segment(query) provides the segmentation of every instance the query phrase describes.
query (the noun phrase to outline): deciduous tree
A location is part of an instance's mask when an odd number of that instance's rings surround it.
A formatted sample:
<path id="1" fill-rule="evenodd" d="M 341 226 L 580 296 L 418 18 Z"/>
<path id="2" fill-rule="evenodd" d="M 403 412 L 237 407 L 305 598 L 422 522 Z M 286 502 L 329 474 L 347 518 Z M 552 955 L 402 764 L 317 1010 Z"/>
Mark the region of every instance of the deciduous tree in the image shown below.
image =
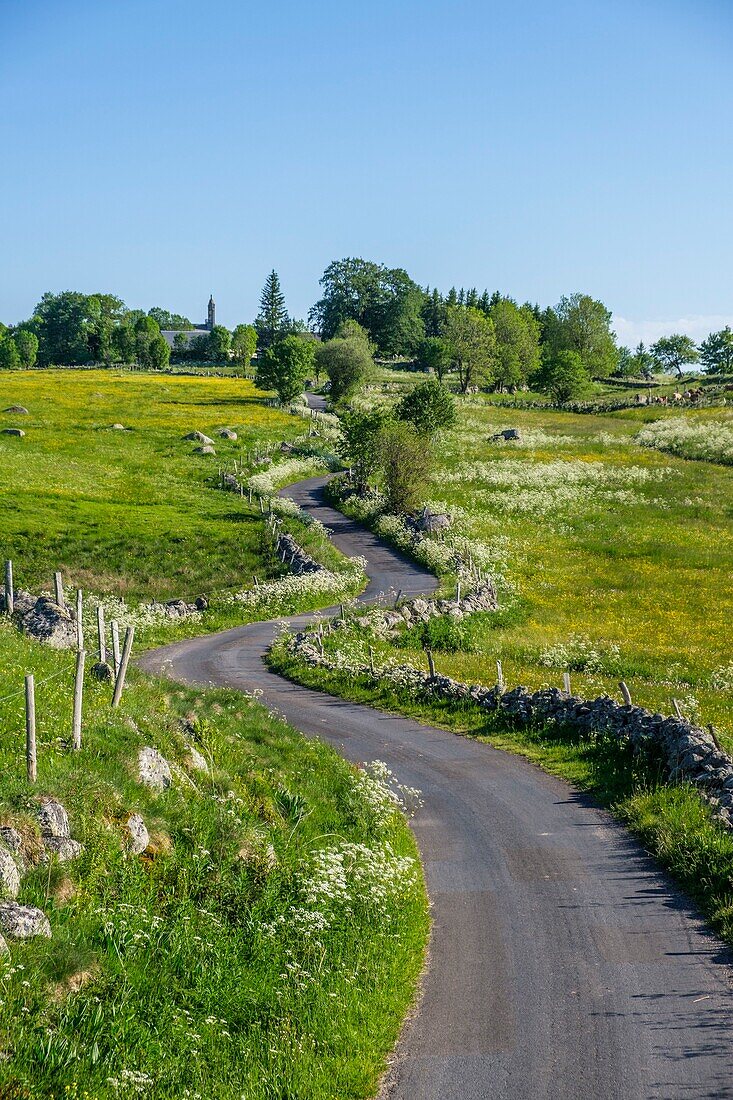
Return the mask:
<path id="1" fill-rule="evenodd" d="M 587 295 L 576 293 L 561 299 L 556 308 L 545 311 L 543 322 L 543 337 L 553 354 L 563 350 L 577 351 L 589 376 L 608 377 L 613 371 L 617 362 L 617 351 L 615 337 L 610 327 L 612 315 L 603 303 Z"/>
<path id="2" fill-rule="evenodd" d="M 368 340 L 356 334 L 344 337 L 337 337 L 317 347 L 316 356 L 319 371 L 323 371 L 329 379 L 331 396 L 335 403 L 352 397 L 370 378 L 373 370 L 373 361 Z"/>
<path id="3" fill-rule="evenodd" d="M 237 365 L 245 367 L 249 366 L 257 348 L 257 332 L 253 325 L 239 324 L 233 331 L 231 343 L 232 356 Z"/>
<path id="4" fill-rule="evenodd" d="M 456 420 L 455 399 L 436 377 L 431 377 L 417 384 L 414 389 L 399 401 L 394 412 L 398 419 L 411 424 L 420 435 L 432 437 L 442 430 L 453 425 Z"/>
<path id="5" fill-rule="evenodd" d="M 700 357 L 702 365 L 706 372 L 713 373 L 729 374 L 733 373 L 733 331 L 729 325 L 720 331 L 711 333 L 700 345 Z"/>
<path id="6" fill-rule="evenodd" d="M 497 387 L 501 390 L 522 385 L 538 368 L 540 363 L 539 326 L 533 313 L 530 308 L 517 306 L 516 302 L 508 298 L 501 298 L 490 307 L 488 315 L 494 324 L 496 335 L 496 356 L 495 379 Z"/>
<path id="7" fill-rule="evenodd" d="M 548 352 L 545 357 L 537 379 L 540 389 L 551 397 L 556 403 L 563 403 L 579 396 L 587 386 L 591 378 L 578 352 L 562 350 L 554 353 Z"/>
<path id="8" fill-rule="evenodd" d="M 261 389 L 274 390 L 283 405 L 291 402 L 303 392 L 304 384 L 312 371 L 315 352 L 315 342 L 295 335 L 289 335 L 265 350 L 258 367 L 256 383 Z"/>
<path id="9" fill-rule="evenodd" d="M 680 334 L 673 334 L 669 336 L 660 338 L 650 349 L 653 357 L 661 370 L 676 370 L 680 377 L 682 374 L 682 367 L 697 362 L 700 356 L 697 348 L 694 342 L 689 336 Z"/>
<path id="10" fill-rule="evenodd" d="M 469 387 L 489 384 L 493 380 L 496 361 L 496 336 L 493 321 L 477 309 L 457 305 L 448 307 L 445 329 L 445 340 L 451 352 L 452 361 L 458 371 L 461 392 L 465 393 Z"/>

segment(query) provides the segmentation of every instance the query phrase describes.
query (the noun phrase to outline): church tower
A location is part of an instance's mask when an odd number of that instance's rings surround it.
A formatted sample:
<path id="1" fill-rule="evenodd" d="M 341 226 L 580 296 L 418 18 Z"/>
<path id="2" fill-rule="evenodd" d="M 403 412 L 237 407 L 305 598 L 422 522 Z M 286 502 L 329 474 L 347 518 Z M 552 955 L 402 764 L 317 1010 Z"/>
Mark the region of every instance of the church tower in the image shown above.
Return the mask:
<path id="1" fill-rule="evenodd" d="M 208 303 L 207 320 L 207 327 L 209 331 L 213 330 L 215 323 L 215 303 L 212 295 L 211 295 Z"/>

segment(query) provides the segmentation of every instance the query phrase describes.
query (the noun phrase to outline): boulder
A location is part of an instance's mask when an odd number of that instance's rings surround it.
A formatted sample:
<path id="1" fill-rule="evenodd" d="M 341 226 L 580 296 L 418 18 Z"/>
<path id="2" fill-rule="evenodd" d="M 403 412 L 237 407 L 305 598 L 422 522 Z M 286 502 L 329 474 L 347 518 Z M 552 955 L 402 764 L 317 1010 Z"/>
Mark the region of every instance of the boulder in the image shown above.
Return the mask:
<path id="1" fill-rule="evenodd" d="M 494 438 L 500 438 L 506 441 L 521 441 L 522 436 L 520 430 L 515 428 L 508 428 L 510 429 L 505 429 L 499 432 Z"/>
<path id="2" fill-rule="evenodd" d="M 238 438 L 237 433 L 231 429 L 227 428 L 223 428 L 219 430 L 218 435 L 222 438 L 233 441 L 236 441 Z"/>
<path id="3" fill-rule="evenodd" d="M 40 935 L 51 939 L 51 928 L 48 919 L 42 910 L 34 906 L 27 906 L 21 905 L 14 901 L 0 902 L 0 928 L 4 934 L 14 939 L 29 939 Z"/>
<path id="4" fill-rule="evenodd" d="M 24 437 L 26 433 L 22 429 L 13 427 L 10 427 L 2 429 L 2 434 L 10 435 L 17 437 Z"/>
<path id="5" fill-rule="evenodd" d="M 128 834 L 128 844 L 130 852 L 134 855 L 138 855 L 145 851 L 149 843 L 149 834 L 143 818 L 140 814 L 135 813 L 130 815 L 126 823 L 126 827 Z"/>
<path id="6" fill-rule="evenodd" d="M 20 886 L 20 872 L 18 866 L 10 852 L 5 847 L 0 847 L 0 896 L 13 899 L 17 897 Z"/>
<path id="7" fill-rule="evenodd" d="M 196 442 L 203 445 L 213 445 L 214 440 L 199 431 L 194 431 L 184 436 L 184 440 Z"/>
<path id="8" fill-rule="evenodd" d="M 203 611 L 207 610 L 209 606 L 209 602 L 207 598 L 203 596 L 200 596 L 195 599 L 194 604 L 195 610 Z"/>
<path id="9" fill-rule="evenodd" d="M 38 598 L 30 611 L 23 615 L 20 628 L 27 634 L 56 648 L 73 648 L 76 644 L 77 637 L 75 621 L 69 610 L 61 607 L 49 596 L 43 595 Z"/>
<path id="10" fill-rule="evenodd" d="M 418 530 L 433 533 L 449 528 L 452 521 L 450 516 L 446 513 L 432 513 L 427 505 L 413 523 Z"/>
<path id="11" fill-rule="evenodd" d="M 103 682 L 112 680 L 113 674 L 113 668 L 106 662 L 97 661 L 91 668 L 91 674 L 96 679 Z"/>
<path id="12" fill-rule="evenodd" d="M 37 816 L 41 833 L 44 839 L 49 837 L 70 838 L 70 828 L 68 815 L 64 807 L 56 800 L 48 798 L 43 799 L 37 811 Z"/>
<path id="13" fill-rule="evenodd" d="M 216 453 L 214 446 L 210 444 L 206 444 L 196 448 L 195 453 L 203 455 L 215 455 Z"/>
<path id="14" fill-rule="evenodd" d="M 140 782 L 154 790 L 163 791 L 171 787 L 171 769 L 168 762 L 157 749 L 147 746 L 138 751 L 138 771 Z"/>
<path id="15" fill-rule="evenodd" d="M 3 410 L 6 414 L 21 415 L 29 415 L 28 409 L 21 405 L 12 405 Z"/>
<path id="16" fill-rule="evenodd" d="M 192 745 L 187 744 L 188 762 L 193 769 L 202 772 L 208 772 L 209 768 L 208 764 L 204 756 Z"/>
<path id="17" fill-rule="evenodd" d="M 16 856 L 20 856 L 22 852 L 22 837 L 20 832 L 12 826 L 5 825 L 0 827 L 0 842 L 5 848 Z"/>
<path id="18" fill-rule="evenodd" d="M 51 835 L 43 837 L 43 842 L 45 855 L 43 862 L 48 862 L 49 857 L 53 856 L 60 862 L 66 862 L 77 858 L 83 851 L 83 845 L 79 842 L 68 837 L 56 836 Z"/>
<path id="19" fill-rule="evenodd" d="M 111 425 L 112 430 L 126 430 L 125 426 L 123 424 L 119 423 L 115 423 Z"/>

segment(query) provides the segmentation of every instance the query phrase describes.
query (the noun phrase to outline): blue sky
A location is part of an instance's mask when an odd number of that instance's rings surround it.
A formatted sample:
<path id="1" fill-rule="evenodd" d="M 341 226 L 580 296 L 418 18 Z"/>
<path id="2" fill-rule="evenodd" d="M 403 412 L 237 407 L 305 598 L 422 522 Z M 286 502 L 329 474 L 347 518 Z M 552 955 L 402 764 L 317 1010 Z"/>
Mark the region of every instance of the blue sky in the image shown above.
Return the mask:
<path id="1" fill-rule="evenodd" d="M 526 0 L 522 2 L 279 0 L 258 4 L 233 0 L 132 0 L 110 5 L 81 0 L 0 0 L 0 149 L 0 319 L 19 321 L 47 289 L 110 290 L 133 306 L 162 305 L 201 321 L 210 290 L 225 325 L 253 318 L 264 277 L 273 266 L 279 271 L 291 312 L 302 317 L 318 294 L 317 280 L 330 260 L 353 254 L 405 268 L 421 284 L 478 286 L 547 304 L 577 289 L 601 298 L 612 308 L 621 339 L 652 338 L 674 326 L 698 336 L 733 319 L 733 68 L 730 64 L 733 7 L 728 0 Z"/>

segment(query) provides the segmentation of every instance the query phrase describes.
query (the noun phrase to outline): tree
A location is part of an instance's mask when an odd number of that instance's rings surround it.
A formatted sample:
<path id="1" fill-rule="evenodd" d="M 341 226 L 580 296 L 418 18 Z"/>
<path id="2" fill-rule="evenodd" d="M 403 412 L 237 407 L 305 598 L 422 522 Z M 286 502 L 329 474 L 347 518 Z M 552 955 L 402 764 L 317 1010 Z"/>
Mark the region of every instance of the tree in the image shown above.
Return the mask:
<path id="1" fill-rule="evenodd" d="M 315 354 L 319 372 L 323 371 L 329 379 L 331 397 L 336 402 L 350 398 L 362 386 L 366 383 L 373 371 L 373 361 L 368 340 L 357 335 L 352 335 L 345 337 L 337 337 L 319 346 Z"/>
<path id="2" fill-rule="evenodd" d="M 218 363 L 226 363 L 229 359 L 229 353 L 231 345 L 231 333 L 223 326 L 215 324 L 209 334 L 209 358 L 211 362 Z"/>
<path id="3" fill-rule="evenodd" d="M 674 334 L 667 337 L 660 338 L 650 349 L 652 355 L 661 370 L 677 370 L 678 376 L 682 376 L 682 366 L 698 362 L 700 355 L 694 342 L 688 335 Z"/>
<path id="4" fill-rule="evenodd" d="M 422 314 L 426 338 L 438 337 L 442 334 L 446 318 L 446 303 L 435 287 L 432 292 L 426 290 L 423 303 Z"/>
<path id="5" fill-rule="evenodd" d="M 516 302 L 508 298 L 501 298 L 490 307 L 488 315 L 494 323 L 496 335 L 496 357 L 495 380 L 499 389 L 517 387 L 525 383 L 529 376 L 536 372 L 540 364 L 540 350 L 539 343 L 540 327 L 530 308 L 517 306 Z"/>
<path id="6" fill-rule="evenodd" d="M 151 308 L 148 312 L 148 316 L 155 320 L 161 330 L 191 330 L 193 326 L 189 319 L 181 315 L 169 312 L 169 311 L 157 306 Z"/>
<path id="7" fill-rule="evenodd" d="M 451 363 L 451 351 L 444 338 L 437 336 L 429 336 L 421 341 L 417 353 L 417 364 L 424 371 L 434 373 L 441 382 Z"/>
<path id="8" fill-rule="evenodd" d="M 709 373 L 729 374 L 733 372 L 733 332 L 730 326 L 726 326 L 724 329 L 710 334 L 700 345 L 700 357 L 704 370 Z"/>
<path id="9" fill-rule="evenodd" d="M 257 348 L 257 332 L 253 325 L 239 324 L 232 333 L 231 345 L 232 357 L 238 366 L 247 367 L 249 366 Z"/>
<path id="10" fill-rule="evenodd" d="M 563 350 L 577 351 L 589 376 L 608 377 L 613 371 L 617 362 L 616 338 L 610 328 L 612 313 L 600 302 L 587 295 L 576 293 L 568 297 L 562 297 L 555 310 L 547 309 L 543 319 L 543 340 L 548 343 L 553 354 Z"/>
<path id="11" fill-rule="evenodd" d="M 383 437 L 385 430 L 391 419 L 390 411 L 381 408 L 377 408 L 366 412 L 346 409 L 340 419 L 342 437 L 337 447 L 338 452 L 350 466 L 358 488 L 363 492 L 368 486 L 368 482 L 381 468 L 384 454 Z"/>
<path id="12" fill-rule="evenodd" d="M 431 453 L 424 437 L 420 436 L 411 425 L 397 420 L 382 432 L 383 460 L 383 474 L 387 508 L 389 512 L 400 515 L 413 513 L 419 507 L 425 487 L 428 483 L 431 463 Z"/>
<path id="13" fill-rule="evenodd" d="M 39 340 L 39 362 L 44 366 L 56 363 L 67 365 L 79 365 L 89 362 L 92 358 L 87 340 L 88 310 L 88 297 L 78 292 L 66 291 L 57 294 L 46 292 L 34 311 L 37 322 L 37 333 Z"/>
<path id="14" fill-rule="evenodd" d="M 123 323 L 117 326 L 112 333 L 112 356 L 114 361 L 125 364 L 132 363 L 136 355 L 136 335 L 134 325 L 126 318 Z"/>
<path id="15" fill-rule="evenodd" d="M 184 360 L 188 358 L 189 350 L 189 341 L 184 331 L 177 331 L 173 339 L 173 354 L 177 360 Z"/>
<path id="16" fill-rule="evenodd" d="M 562 350 L 555 353 L 548 352 L 544 360 L 537 379 L 540 389 L 549 395 L 556 403 L 564 403 L 580 395 L 589 383 L 590 376 L 579 353 L 575 351 Z"/>
<path id="17" fill-rule="evenodd" d="M 10 334 L 6 333 L 0 339 L 0 370 L 12 370 L 19 369 L 21 365 L 20 357 L 15 342 Z"/>
<path id="18" fill-rule="evenodd" d="M 169 345 L 162 335 L 159 334 L 151 339 L 147 351 L 148 362 L 151 370 L 164 370 L 169 366 L 171 350 Z"/>
<path id="19" fill-rule="evenodd" d="M 21 328 L 14 333 L 13 340 L 17 350 L 21 367 L 28 369 L 32 368 L 36 361 L 39 343 L 37 337 L 34 332 Z"/>
<path id="20" fill-rule="evenodd" d="M 383 355 L 412 355 L 424 333 L 423 311 L 425 298 L 422 291 L 403 269 L 393 269 L 359 258 L 347 258 L 330 263 L 320 281 L 323 292 L 321 299 L 312 307 L 308 318 L 318 328 L 325 341 L 335 337 L 344 321 L 353 320 L 365 328 Z"/>
<path id="21" fill-rule="evenodd" d="M 275 391 L 281 403 L 286 404 L 292 401 L 303 392 L 304 384 L 312 371 L 315 353 L 315 343 L 295 335 L 288 335 L 266 350 L 258 367 L 256 383 L 260 388 Z"/>
<path id="22" fill-rule="evenodd" d="M 155 363 L 159 362 L 161 352 L 159 348 L 154 349 L 153 344 L 160 336 L 160 330 L 156 322 L 150 317 L 143 315 L 137 318 L 135 325 L 135 357 L 139 366 L 143 369 L 148 370 L 156 369 Z"/>
<path id="23" fill-rule="evenodd" d="M 454 398 L 436 377 L 430 377 L 417 384 L 413 390 L 398 402 L 395 412 L 397 419 L 411 424 L 420 435 L 432 437 L 441 430 L 452 426 L 456 420 L 456 410 Z"/>
<path id="24" fill-rule="evenodd" d="M 457 305 L 448 307 L 445 331 L 445 340 L 451 351 L 451 358 L 459 374 L 461 392 L 465 393 L 469 387 L 488 384 L 492 380 L 496 359 L 496 336 L 493 322 L 477 309 Z"/>
<path id="25" fill-rule="evenodd" d="M 632 373 L 647 380 L 651 378 L 656 368 L 656 362 L 654 357 L 641 340 L 635 350 L 631 360 Z"/>
<path id="26" fill-rule="evenodd" d="M 278 276 L 274 268 L 268 276 L 260 298 L 260 310 L 255 322 L 260 348 L 267 349 L 282 339 L 289 333 L 290 321 L 285 305 L 285 301 Z"/>

